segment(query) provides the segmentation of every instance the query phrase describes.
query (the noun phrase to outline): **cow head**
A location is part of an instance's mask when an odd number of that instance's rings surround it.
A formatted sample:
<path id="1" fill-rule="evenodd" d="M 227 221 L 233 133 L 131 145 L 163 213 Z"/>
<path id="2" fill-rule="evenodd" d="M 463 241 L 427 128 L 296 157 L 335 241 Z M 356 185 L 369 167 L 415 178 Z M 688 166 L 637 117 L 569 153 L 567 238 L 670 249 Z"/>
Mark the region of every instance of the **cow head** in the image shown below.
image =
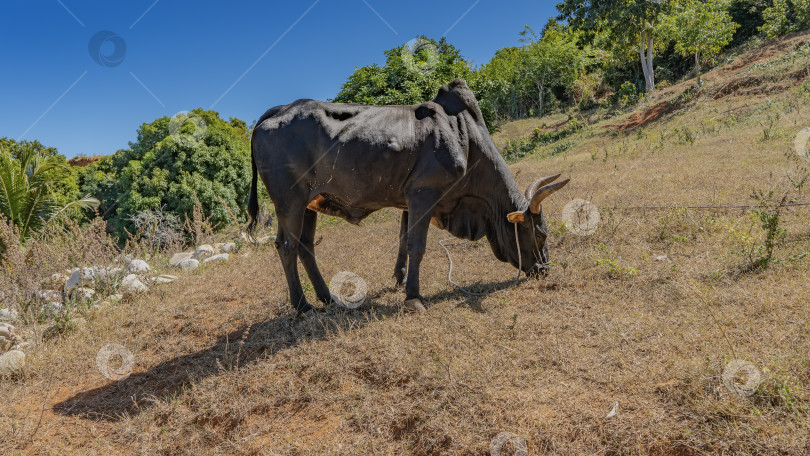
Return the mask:
<path id="1" fill-rule="evenodd" d="M 547 274 L 549 267 L 549 257 L 546 242 L 548 231 L 547 225 L 542 212 L 541 203 L 544 199 L 566 185 L 571 179 L 553 183 L 561 174 L 538 179 L 527 188 L 525 195 L 528 202 L 528 208 L 523 211 L 512 212 L 507 215 L 507 220 L 517 226 L 517 246 L 521 256 L 520 266 L 527 276 L 537 276 Z M 519 267 L 516 258 L 511 261 L 515 267 Z"/>

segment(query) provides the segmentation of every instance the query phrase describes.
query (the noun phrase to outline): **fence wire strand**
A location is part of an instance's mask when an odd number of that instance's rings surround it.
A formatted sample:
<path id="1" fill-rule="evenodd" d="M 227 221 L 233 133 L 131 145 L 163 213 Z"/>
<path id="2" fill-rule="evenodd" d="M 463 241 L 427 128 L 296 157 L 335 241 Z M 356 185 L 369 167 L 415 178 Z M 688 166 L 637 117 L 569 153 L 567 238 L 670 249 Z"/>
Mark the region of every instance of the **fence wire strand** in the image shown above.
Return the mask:
<path id="1" fill-rule="evenodd" d="M 604 209 L 617 211 L 624 210 L 656 210 L 679 209 L 744 209 L 770 207 L 799 207 L 810 206 L 810 203 L 793 203 L 777 204 L 759 204 L 737 205 L 714 205 L 692 206 L 616 206 Z"/>

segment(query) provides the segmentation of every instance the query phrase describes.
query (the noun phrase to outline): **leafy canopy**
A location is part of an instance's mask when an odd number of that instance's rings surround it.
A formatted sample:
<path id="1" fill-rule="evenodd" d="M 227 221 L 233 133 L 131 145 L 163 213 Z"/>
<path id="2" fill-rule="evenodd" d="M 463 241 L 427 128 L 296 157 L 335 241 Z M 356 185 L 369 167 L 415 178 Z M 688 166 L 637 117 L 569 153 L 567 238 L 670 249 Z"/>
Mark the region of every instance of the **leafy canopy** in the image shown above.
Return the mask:
<path id="1" fill-rule="evenodd" d="M 36 141 L 31 142 L 27 141 L 18 142 L 7 138 L 0 138 L 0 214 L 14 225 L 19 232 L 19 237 L 24 240 L 39 232 L 58 212 L 74 209 L 95 207 L 99 202 L 92 198 L 76 198 L 78 188 L 64 157 L 53 148 L 47 148 Z M 0 246 L 0 250 L 4 251 L 6 246 Z"/>
<path id="2" fill-rule="evenodd" d="M 810 27 L 810 0 L 773 0 L 773 4 L 762 12 L 764 23 L 759 29 L 769 38 L 775 38 L 782 35 L 802 30 L 806 28 Z"/>
<path id="3" fill-rule="evenodd" d="M 580 46 L 579 42 L 580 32 L 575 32 L 552 21 L 546 27 L 540 37 L 528 25 L 522 33 L 525 44 L 520 47 L 509 47 L 498 50 L 492 60 L 477 71 L 473 86 L 477 89 L 477 94 L 484 110 L 491 110 L 495 119 L 504 120 L 542 114 L 549 105 L 543 100 L 552 100 L 552 96 L 555 92 L 563 96 L 571 94 L 577 81 L 589 61 L 589 48 Z"/>
<path id="4" fill-rule="evenodd" d="M 730 43 L 739 25 L 732 20 L 727 8 L 727 2 L 720 0 L 677 0 L 674 5 L 672 12 L 664 17 L 660 27 L 661 34 L 675 43 L 675 51 L 684 56 L 694 55 L 699 79 L 699 66 L 701 59 L 710 59 L 717 56 L 725 46 Z"/>
<path id="5" fill-rule="evenodd" d="M 137 141 L 130 144 L 131 149 L 121 150 L 85 168 L 80 175 L 82 189 L 97 196 L 102 200 L 101 213 L 122 236 L 126 230 L 133 231 L 132 217 L 144 211 L 167 211 L 183 218 L 191 215 L 196 199 L 201 203 L 204 214 L 215 227 L 221 227 L 234 220 L 244 221 L 250 174 L 249 135 L 245 122 L 238 119 L 222 120 L 215 111 L 195 110 L 171 118 L 163 117 L 142 125 L 138 131 Z"/>
<path id="6" fill-rule="evenodd" d="M 440 86 L 457 78 L 469 78 L 472 72 L 469 64 L 455 47 L 442 38 L 438 41 L 422 36 L 401 46 L 385 51 L 386 61 L 385 66 L 371 65 L 357 68 L 343 85 L 341 90 L 334 99 L 329 100 L 335 102 L 368 104 L 372 105 L 415 104 L 433 99 Z"/>

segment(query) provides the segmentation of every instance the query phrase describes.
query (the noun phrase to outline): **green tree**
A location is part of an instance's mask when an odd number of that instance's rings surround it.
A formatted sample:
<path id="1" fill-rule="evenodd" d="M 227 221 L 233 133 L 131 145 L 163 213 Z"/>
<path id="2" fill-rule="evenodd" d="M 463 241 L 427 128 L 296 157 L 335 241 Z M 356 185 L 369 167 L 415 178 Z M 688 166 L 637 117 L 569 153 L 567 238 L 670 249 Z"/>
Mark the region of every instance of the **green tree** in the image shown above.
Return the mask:
<path id="1" fill-rule="evenodd" d="M 552 87 L 560 88 L 569 95 L 586 64 L 585 53 L 578 45 L 578 35 L 552 21 L 545 29 L 541 37 L 537 37 L 528 25 L 522 34 L 525 37 L 531 36 L 524 50 L 525 64 L 523 71 L 526 79 L 530 81 L 537 87 L 538 114 L 542 115 L 545 109 L 545 101 Z"/>
<path id="2" fill-rule="evenodd" d="M 730 46 L 736 46 L 742 44 L 752 37 L 756 36 L 760 33 L 760 29 L 764 23 L 763 12 L 773 5 L 773 0 L 729 0 L 728 9 L 733 21 L 740 25 L 735 34 Z"/>
<path id="3" fill-rule="evenodd" d="M 536 94 L 532 94 L 533 83 L 525 77 L 526 52 L 524 47 L 506 47 L 497 50 L 493 58 L 474 73 L 473 79 L 470 83 L 478 98 L 483 113 L 489 112 L 488 125 L 502 121 L 527 117 L 537 99 Z"/>
<path id="4" fill-rule="evenodd" d="M 659 16 L 665 11 L 666 3 L 660 0 L 564 0 L 556 5 L 560 13 L 559 19 L 568 21 L 571 26 L 586 33 L 589 37 L 594 38 L 601 34 L 608 35 L 610 51 L 615 55 L 628 55 L 637 54 L 640 62 L 647 92 L 655 89 L 655 75 L 653 62 L 656 43 L 656 29 Z"/>
<path id="5" fill-rule="evenodd" d="M 698 86 L 702 86 L 701 75 L 701 61 L 715 58 L 732 39 L 739 25 L 733 21 L 727 9 L 727 2 L 720 0 L 680 0 L 675 3 L 673 10 L 663 18 L 660 28 L 663 35 L 675 42 L 675 51 L 684 56 L 694 55 L 697 82 Z"/>
<path id="6" fill-rule="evenodd" d="M 37 140 L 29 141 L 16 141 L 12 139 L 3 137 L 0 141 L 0 148 L 8 151 L 14 159 L 18 160 L 24 155 L 34 154 L 46 158 L 50 158 L 58 165 L 46 172 L 44 179 L 49 182 L 50 193 L 49 198 L 60 207 L 67 205 L 71 202 L 81 198 L 80 190 L 76 178 L 76 170 L 69 166 L 65 157 L 53 147 L 46 147 Z"/>
<path id="7" fill-rule="evenodd" d="M 57 213 L 81 208 L 96 207 L 99 201 L 89 197 L 67 201 L 65 194 L 61 193 L 64 188 L 71 187 L 72 176 L 64 157 L 51 148 L 45 148 L 40 143 L 24 141 L 18 142 L 0 137 L 0 213 L 18 229 L 20 238 L 24 240 L 41 230 Z M 0 245 L 0 250 L 5 251 L 5 246 Z"/>
<path id="8" fill-rule="evenodd" d="M 810 0 L 773 0 L 773 4 L 762 12 L 764 23 L 759 30 L 769 38 L 775 38 L 782 35 L 802 30 L 806 28 L 810 27 Z"/>
<path id="9" fill-rule="evenodd" d="M 135 228 L 131 218 L 145 211 L 165 211 L 180 218 L 191 217 L 196 198 L 202 205 L 203 215 L 208 218 L 214 227 L 223 227 L 234 220 L 244 221 L 250 173 L 249 134 L 246 123 L 238 119 L 222 120 L 217 112 L 200 109 L 170 118 L 163 117 L 140 126 L 136 142 L 130 144 L 130 149 L 121 150 L 86 167 L 80 173 L 81 188 L 103 200 L 99 212 L 121 236 Z"/>
<path id="10" fill-rule="evenodd" d="M 456 78 L 470 78 L 472 71 L 469 64 L 455 47 L 442 38 L 438 41 L 422 36 L 404 45 L 385 51 L 386 61 L 385 66 L 371 65 L 357 68 L 343 85 L 341 90 L 331 102 L 356 103 L 376 105 L 405 104 L 415 104 L 433 99 L 440 86 Z"/>

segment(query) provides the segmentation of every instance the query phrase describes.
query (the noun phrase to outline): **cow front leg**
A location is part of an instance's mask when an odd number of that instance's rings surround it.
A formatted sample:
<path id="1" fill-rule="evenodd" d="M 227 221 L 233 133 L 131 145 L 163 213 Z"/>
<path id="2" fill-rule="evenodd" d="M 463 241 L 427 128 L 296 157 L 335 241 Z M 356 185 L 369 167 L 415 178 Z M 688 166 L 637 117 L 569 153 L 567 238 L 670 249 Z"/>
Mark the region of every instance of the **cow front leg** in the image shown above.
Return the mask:
<path id="1" fill-rule="evenodd" d="M 314 240 L 317 222 L 317 212 L 306 209 L 304 215 L 302 233 L 298 249 L 298 254 L 317 295 L 318 299 L 327 305 L 338 302 L 336 297 L 332 295 L 321 274 L 317 265 L 314 252 Z"/>
<path id="2" fill-rule="evenodd" d="M 314 309 L 306 300 L 300 281 L 297 264 L 300 239 L 302 233 L 303 215 L 303 210 L 300 211 L 291 211 L 285 214 L 277 214 L 278 218 L 278 232 L 275 243 L 282 265 L 288 285 L 289 291 L 290 301 L 293 307 L 297 312 L 299 316 Z"/>
<path id="3" fill-rule="evenodd" d="M 405 308 L 411 310 L 424 311 L 427 303 L 420 294 L 419 278 L 421 261 L 426 250 L 426 242 L 432 213 L 435 207 L 436 200 L 431 191 L 421 190 L 414 193 L 407 203 L 409 212 L 407 240 L 408 271 L 405 289 L 406 293 Z"/>
<path id="4" fill-rule="evenodd" d="M 398 254 L 394 270 L 393 278 L 395 278 L 397 286 L 404 284 L 406 275 L 406 263 L 408 256 L 407 247 L 408 249 L 408 211 L 402 211 L 399 239 L 399 247 Z"/>

